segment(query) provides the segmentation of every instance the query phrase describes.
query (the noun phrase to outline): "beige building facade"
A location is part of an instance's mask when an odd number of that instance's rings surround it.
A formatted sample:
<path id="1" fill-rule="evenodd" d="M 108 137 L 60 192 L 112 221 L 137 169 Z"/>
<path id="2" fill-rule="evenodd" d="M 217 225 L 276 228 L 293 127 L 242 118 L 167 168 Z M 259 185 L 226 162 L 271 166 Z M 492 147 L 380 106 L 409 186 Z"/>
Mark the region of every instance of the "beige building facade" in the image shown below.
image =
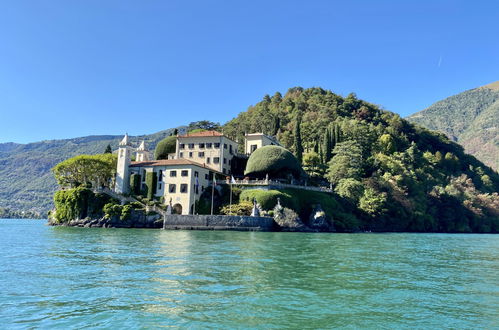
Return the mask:
<path id="1" fill-rule="evenodd" d="M 212 185 L 214 175 L 219 172 L 212 169 L 189 160 L 182 159 L 168 160 L 163 160 L 139 162 L 132 162 L 130 165 L 130 174 L 140 174 L 141 188 L 144 189 L 146 184 L 145 180 L 147 172 L 155 172 L 157 180 L 154 195 L 157 197 L 164 197 L 164 201 L 167 205 L 171 202 L 176 214 L 196 214 L 195 203 L 206 188 Z"/>
<path id="2" fill-rule="evenodd" d="M 227 175 L 231 175 L 231 165 L 232 159 L 237 153 L 238 144 L 221 133 L 214 131 L 205 131 L 184 135 L 177 136 L 176 159 L 187 159 L 206 166 L 214 170 Z"/>
<path id="3" fill-rule="evenodd" d="M 279 142 L 275 139 L 262 133 L 251 133 L 249 134 L 245 134 L 245 153 L 248 155 L 255 151 L 256 150 L 264 146 L 271 145 L 276 145 L 280 146 Z"/>

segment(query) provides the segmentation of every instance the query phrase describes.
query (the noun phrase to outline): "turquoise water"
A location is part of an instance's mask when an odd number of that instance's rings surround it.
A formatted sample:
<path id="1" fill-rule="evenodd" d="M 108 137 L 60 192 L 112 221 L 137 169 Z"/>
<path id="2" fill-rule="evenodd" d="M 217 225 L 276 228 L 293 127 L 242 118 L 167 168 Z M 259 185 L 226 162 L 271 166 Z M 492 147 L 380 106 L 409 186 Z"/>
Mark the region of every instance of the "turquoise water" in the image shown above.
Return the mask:
<path id="1" fill-rule="evenodd" d="M 499 328 L 499 235 L 393 234 L 322 234 L 141 230 L 137 229 L 57 228 L 45 226 L 44 221 L 26 220 L 0 220 L 0 328 L 80 328 L 84 327 L 123 328 L 189 327 L 194 328 L 421 328 Z"/>

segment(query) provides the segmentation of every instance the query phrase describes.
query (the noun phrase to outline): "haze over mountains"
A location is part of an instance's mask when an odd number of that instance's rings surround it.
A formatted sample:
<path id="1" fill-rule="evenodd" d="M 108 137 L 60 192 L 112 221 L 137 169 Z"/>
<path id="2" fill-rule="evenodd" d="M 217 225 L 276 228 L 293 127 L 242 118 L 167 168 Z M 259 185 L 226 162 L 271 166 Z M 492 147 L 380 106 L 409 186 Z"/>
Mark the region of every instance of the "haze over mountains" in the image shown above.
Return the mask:
<path id="1" fill-rule="evenodd" d="M 452 140 L 464 146 L 466 152 L 473 155 L 483 162 L 496 170 L 499 170 L 499 81 L 493 83 L 457 94 L 440 101 L 423 110 L 408 117 L 408 120 L 433 130 L 437 130 L 443 132 Z"/>

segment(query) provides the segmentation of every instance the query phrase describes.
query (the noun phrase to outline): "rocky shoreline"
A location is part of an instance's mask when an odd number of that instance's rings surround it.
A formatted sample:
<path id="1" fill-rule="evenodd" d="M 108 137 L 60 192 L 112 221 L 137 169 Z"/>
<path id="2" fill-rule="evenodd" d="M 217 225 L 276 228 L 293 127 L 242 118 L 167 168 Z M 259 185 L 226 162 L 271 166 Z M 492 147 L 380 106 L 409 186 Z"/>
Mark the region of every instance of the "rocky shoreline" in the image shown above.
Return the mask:
<path id="1" fill-rule="evenodd" d="M 155 213 L 147 213 L 143 210 L 133 210 L 129 216 L 123 219 L 119 216 L 92 218 L 75 219 L 65 222 L 58 222 L 54 219 L 49 219 L 47 224 L 51 226 L 61 226 L 91 228 L 99 227 L 104 228 L 125 228 L 178 229 L 205 230 L 226 229 L 230 226 L 232 230 L 238 229 L 238 221 L 230 221 L 234 219 L 244 218 L 247 219 L 240 224 L 241 230 L 257 230 L 272 231 L 295 232 L 335 232 L 334 225 L 327 220 L 324 212 L 319 205 L 315 207 L 307 222 L 303 222 L 293 210 L 282 208 L 279 204 L 274 210 L 274 218 L 258 217 L 226 216 L 212 216 L 211 218 L 223 217 L 222 221 L 223 225 L 213 225 L 205 224 L 201 218 L 205 218 L 210 216 L 200 216 L 196 221 L 196 215 L 186 216 L 171 216 L 168 225 L 164 227 L 164 220 L 162 215 Z M 261 228 L 249 220 L 258 219 L 270 220 L 273 224 L 266 221 L 261 222 L 265 225 Z M 228 225 L 229 221 L 231 226 Z"/>
<path id="2" fill-rule="evenodd" d="M 59 223 L 53 219 L 49 219 L 47 224 L 51 226 L 57 226 L 80 227 L 89 228 L 93 227 L 112 228 L 151 228 L 159 229 L 163 227 L 163 219 L 161 215 L 157 214 L 146 215 L 144 211 L 137 210 L 133 210 L 128 218 L 122 219 L 118 216 L 113 216 L 108 218 L 104 216 L 99 218 L 91 218 L 75 219 L 68 222 Z"/>

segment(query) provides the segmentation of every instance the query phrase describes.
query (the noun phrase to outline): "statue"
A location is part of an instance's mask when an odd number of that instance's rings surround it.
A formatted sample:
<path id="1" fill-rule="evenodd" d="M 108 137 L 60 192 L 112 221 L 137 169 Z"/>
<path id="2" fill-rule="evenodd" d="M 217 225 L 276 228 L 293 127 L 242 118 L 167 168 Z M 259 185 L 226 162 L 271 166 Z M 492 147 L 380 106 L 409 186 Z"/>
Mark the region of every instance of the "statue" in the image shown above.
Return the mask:
<path id="1" fill-rule="evenodd" d="M 172 207 L 172 198 L 170 198 L 169 205 L 167 206 L 166 213 L 167 215 L 171 215 L 172 213 L 173 208 Z"/>
<path id="2" fill-rule="evenodd" d="M 283 208 L 280 202 L 280 198 L 278 196 L 277 201 L 277 203 L 275 207 L 274 208 L 274 212 L 280 212 L 284 209 Z"/>
<path id="3" fill-rule="evenodd" d="M 260 215 L 260 211 L 258 207 L 257 208 L 257 203 L 256 198 L 254 198 L 253 205 L 253 207 L 251 215 L 253 217 L 259 217 Z"/>

